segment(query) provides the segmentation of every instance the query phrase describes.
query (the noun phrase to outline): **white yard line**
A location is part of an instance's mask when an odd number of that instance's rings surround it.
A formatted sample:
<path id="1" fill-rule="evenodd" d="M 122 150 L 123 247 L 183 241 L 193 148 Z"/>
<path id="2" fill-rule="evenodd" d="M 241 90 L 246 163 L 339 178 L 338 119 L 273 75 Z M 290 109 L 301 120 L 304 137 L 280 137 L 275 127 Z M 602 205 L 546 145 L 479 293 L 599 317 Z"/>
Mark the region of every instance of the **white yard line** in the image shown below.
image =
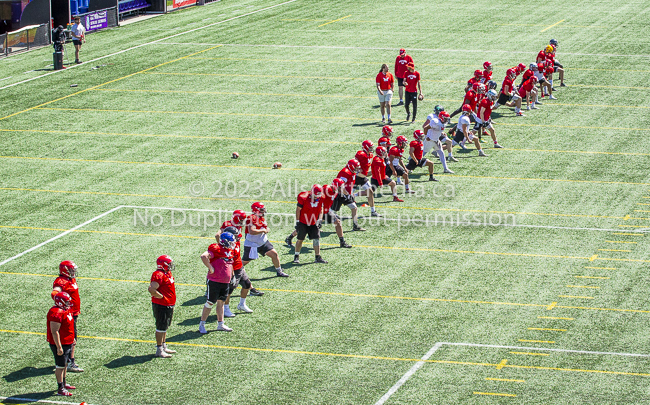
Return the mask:
<path id="1" fill-rule="evenodd" d="M 444 343 L 438 342 L 410 369 L 381 397 L 374 405 L 381 405 L 385 403 L 407 380 L 424 365 L 427 359 L 428 360 Z"/>
<path id="2" fill-rule="evenodd" d="M 149 45 L 154 44 L 182 35 L 190 33 L 224 23 L 250 15 L 278 7 L 297 1 L 298 0 L 290 0 L 285 2 L 247 13 L 236 16 L 231 18 L 179 33 L 156 40 L 142 44 L 91 60 L 79 65 L 73 65 L 68 67 L 67 69 L 54 71 L 15 83 L 0 88 L 1 90 L 25 83 L 57 73 L 68 71 L 79 66 L 86 67 L 94 62 L 120 54 Z"/>
<path id="3" fill-rule="evenodd" d="M 14 256 L 4 260 L 0 262 L 0 266 L 4 265 L 18 258 L 47 244 L 71 233 L 97 220 L 118 210 L 124 206 L 118 206 L 93 218 L 62 233 L 41 243 L 18 254 Z"/>
<path id="4" fill-rule="evenodd" d="M 140 206 L 124 205 L 120 207 L 127 208 L 150 209 L 166 210 L 177 211 L 189 211 L 208 212 L 227 213 L 231 214 L 234 210 L 212 209 L 208 209 L 186 208 L 162 207 L 152 206 Z M 296 214 L 279 213 L 275 213 L 267 212 L 266 216 L 270 215 L 274 215 L 294 217 Z"/>
<path id="5" fill-rule="evenodd" d="M 627 353 L 621 352 L 609 352 L 589 351 L 579 350 L 559 349 L 553 348 L 531 347 L 510 346 L 500 345 L 479 344 L 469 343 L 458 343 L 440 342 L 441 345 L 462 346 L 507 349 L 533 350 L 569 353 L 595 355 L 612 355 L 617 356 L 640 357 L 650 357 L 650 354 Z"/>
<path id="6" fill-rule="evenodd" d="M 76 405 L 78 404 L 78 401 L 74 402 L 55 401 L 47 400 L 42 400 L 26 398 L 18 397 L 8 397 L 0 396 L 0 401 L 9 401 L 12 403 L 38 403 L 53 404 Z"/>

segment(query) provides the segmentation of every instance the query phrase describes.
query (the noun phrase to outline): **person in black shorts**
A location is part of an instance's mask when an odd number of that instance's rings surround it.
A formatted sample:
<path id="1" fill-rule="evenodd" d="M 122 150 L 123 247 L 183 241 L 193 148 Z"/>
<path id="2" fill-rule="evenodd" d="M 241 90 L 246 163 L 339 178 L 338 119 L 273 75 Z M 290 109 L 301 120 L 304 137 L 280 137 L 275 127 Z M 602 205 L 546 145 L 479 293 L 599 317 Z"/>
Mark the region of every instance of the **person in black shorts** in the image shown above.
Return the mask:
<path id="1" fill-rule="evenodd" d="M 82 45 L 85 41 L 85 34 L 86 30 L 81 21 L 79 16 L 75 16 L 74 20 L 74 24 L 71 28 L 71 32 L 73 39 L 73 44 L 75 48 L 75 63 L 79 64 L 83 62 L 79 58 L 79 53 Z"/>
<path id="2" fill-rule="evenodd" d="M 155 334 L 156 338 L 156 357 L 168 358 L 177 351 L 167 348 L 166 340 L 166 332 L 171 324 L 176 301 L 175 282 L 172 272 L 175 268 L 173 260 L 167 255 L 162 255 L 157 260 L 157 269 L 152 275 L 150 285 L 148 289 L 151 296 L 153 313 L 155 321 L 156 330 Z"/>
<path id="3" fill-rule="evenodd" d="M 427 167 L 429 174 L 429 181 L 436 181 L 433 175 L 434 167 L 434 163 L 423 157 L 423 147 L 424 133 L 420 130 L 415 130 L 414 133 L 414 140 L 410 142 L 409 159 L 408 163 L 406 166 L 406 170 L 412 171 L 418 167 Z"/>
<path id="4" fill-rule="evenodd" d="M 372 191 L 374 192 L 378 189 L 385 185 L 387 185 L 391 187 L 394 202 L 403 202 L 403 200 L 398 197 L 396 190 L 396 184 L 386 173 L 387 167 L 385 161 L 388 158 L 386 148 L 379 146 L 375 150 L 375 156 L 373 159 L 371 166 L 371 171 L 372 175 L 371 182 Z"/>
<path id="5" fill-rule="evenodd" d="M 323 187 L 317 184 L 312 186 L 311 191 L 302 192 L 297 196 L 296 217 L 296 223 L 297 239 L 296 243 L 293 264 L 300 264 L 299 257 L 302 244 L 307 235 L 313 243 L 313 247 L 315 254 L 315 263 L 328 263 L 320 256 L 320 230 L 317 224 L 322 221 L 324 200 L 323 195 Z"/>

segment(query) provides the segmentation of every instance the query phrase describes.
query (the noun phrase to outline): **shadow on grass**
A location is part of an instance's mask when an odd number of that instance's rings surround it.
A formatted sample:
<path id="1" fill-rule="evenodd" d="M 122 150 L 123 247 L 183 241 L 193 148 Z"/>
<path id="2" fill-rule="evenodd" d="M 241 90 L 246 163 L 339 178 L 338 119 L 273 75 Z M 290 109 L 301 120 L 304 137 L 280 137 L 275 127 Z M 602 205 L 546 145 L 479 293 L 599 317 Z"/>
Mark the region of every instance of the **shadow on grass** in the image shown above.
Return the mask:
<path id="1" fill-rule="evenodd" d="M 12 403 L 29 403 L 36 402 L 33 400 L 41 400 L 55 395 L 56 391 L 52 390 L 50 391 L 40 392 L 20 394 L 20 396 L 11 396 L 4 400 L 7 404 Z"/>
<path id="2" fill-rule="evenodd" d="M 25 367 L 19 370 L 15 371 L 3 376 L 3 379 L 8 382 L 16 382 L 27 378 L 44 376 L 45 375 L 53 375 L 54 365 L 39 368 L 31 367 Z"/>
<path id="3" fill-rule="evenodd" d="M 167 342 L 171 343 L 197 339 L 203 336 L 198 330 L 200 318 L 194 318 L 192 324 L 196 326 L 196 330 L 191 331 L 187 331 L 181 334 L 173 336 L 174 337 L 167 338 Z M 210 316 L 207 321 L 206 326 L 211 323 L 212 324 L 217 325 L 217 321 L 216 316 Z"/>
<path id="4" fill-rule="evenodd" d="M 205 293 L 201 295 L 188 301 L 187 301 L 181 304 L 181 306 L 197 306 L 205 303 L 206 299 Z"/>
<path id="5" fill-rule="evenodd" d="M 152 360 L 155 356 L 153 353 L 145 355 L 137 356 L 124 356 L 120 358 L 115 359 L 105 365 L 106 368 L 113 369 L 128 366 L 134 366 L 132 365 L 142 364 Z"/>
<path id="6" fill-rule="evenodd" d="M 177 323 L 177 325 L 184 326 L 196 326 L 198 332 L 198 327 L 200 320 L 200 316 L 198 316 L 198 317 L 186 319 L 181 322 Z M 211 316 L 210 314 L 205 322 L 217 322 L 217 316 L 216 316 L 213 311 Z M 171 337 L 168 337 L 167 340 L 171 342 L 175 340 L 179 335 Z"/>

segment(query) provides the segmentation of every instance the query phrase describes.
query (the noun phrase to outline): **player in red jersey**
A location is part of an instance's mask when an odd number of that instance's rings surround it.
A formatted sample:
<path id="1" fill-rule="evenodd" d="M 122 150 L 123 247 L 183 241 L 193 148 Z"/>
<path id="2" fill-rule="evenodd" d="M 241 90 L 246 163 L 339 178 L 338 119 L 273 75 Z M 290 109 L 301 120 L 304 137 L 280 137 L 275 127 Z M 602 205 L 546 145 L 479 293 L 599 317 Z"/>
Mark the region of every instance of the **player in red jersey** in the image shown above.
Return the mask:
<path id="1" fill-rule="evenodd" d="M 235 234 L 239 236 L 238 245 L 240 245 L 241 233 L 241 229 L 244 227 L 247 216 L 243 210 L 234 210 L 230 221 L 225 221 L 222 226 L 216 237 L 218 238 L 219 234 L 224 231 L 226 227 L 231 226 L 235 227 L 239 231 Z M 263 296 L 264 292 L 258 290 L 251 284 L 248 291 L 249 295 L 259 296 Z M 239 283 L 242 287 L 242 293 L 245 286 L 244 283 L 248 285 L 250 281 L 249 279 L 248 282 L 244 281 Z M 236 266 L 234 266 L 235 275 L 237 275 Z M 241 296 L 245 298 L 242 294 Z M 244 274 L 241 275 L 244 277 Z M 207 285 L 207 279 L 206 282 Z"/>
<path id="2" fill-rule="evenodd" d="M 388 152 L 388 164 L 386 168 L 386 175 L 390 177 L 394 176 L 398 179 L 403 179 L 406 193 L 415 193 L 410 188 L 410 180 L 408 176 L 408 172 L 402 160 L 403 154 L 407 144 L 406 138 L 404 138 L 402 143 L 398 141 L 397 145 L 391 148 Z"/>
<path id="3" fill-rule="evenodd" d="M 323 188 L 319 185 L 313 185 L 310 191 L 301 192 L 297 197 L 296 218 L 296 224 L 297 238 L 293 262 L 295 264 L 300 264 L 299 257 L 303 242 L 307 235 L 313 243 L 313 247 L 315 254 L 315 263 L 328 263 L 320 256 L 320 230 L 319 226 L 323 217 Z"/>
<path id="4" fill-rule="evenodd" d="M 466 91 L 466 92 L 465 96 L 461 105 L 459 108 L 450 114 L 450 119 L 461 112 L 464 105 L 469 105 L 471 106 L 473 111 L 476 111 L 476 107 L 478 102 L 477 95 L 473 90 L 473 87 Z"/>
<path id="5" fill-rule="evenodd" d="M 504 105 L 508 107 L 515 107 L 515 112 L 516 116 L 525 116 L 521 111 L 521 99 L 518 94 L 514 87 L 514 80 L 516 77 L 516 72 L 512 69 L 508 69 L 507 74 L 503 82 L 498 100 L 497 101 L 492 109 L 493 110 L 497 109 L 500 105 Z M 512 102 L 508 101 L 512 98 Z"/>
<path id="6" fill-rule="evenodd" d="M 74 320 L 70 311 L 72 305 L 72 299 L 68 293 L 62 292 L 58 292 L 54 297 L 54 305 L 49 310 L 47 314 L 47 339 L 54 357 L 56 366 L 55 373 L 58 386 L 57 395 L 62 396 L 73 396 L 68 390 L 77 388 L 66 383 L 67 366 L 71 353 L 72 347 L 75 341 L 74 332 Z"/>
<path id="7" fill-rule="evenodd" d="M 153 313 L 156 325 L 156 330 L 155 334 L 156 340 L 156 357 L 168 358 L 177 351 L 168 348 L 166 342 L 166 336 L 167 330 L 171 324 L 176 300 L 175 282 L 172 271 L 176 268 L 172 258 L 167 255 L 160 255 L 157 260 L 157 270 L 152 274 L 148 290 L 151 296 Z"/>
<path id="8" fill-rule="evenodd" d="M 245 235 L 243 261 L 245 267 L 250 261 L 255 260 L 260 256 L 265 256 L 270 257 L 278 277 L 290 277 L 285 273 L 281 267 L 278 254 L 273 245 L 268 239 L 269 229 L 265 219 L 266 209 L 264 205 L 260 202 L 256 202 L 251 205 L 252 214 L 246 218 L 244 223 Z"/>
<path id="9" fill-rule="evenodd" d="M 533 76 L 534 76 L 534 69 L 536 68 L 536 64 L 535 63 L 531 63 L 529 66 L 529 68 L 523 73 L 522 80 L 519 86 L 520 88 L 522 84 Z"/>
<path id="10" fill-rule="evenodd" d="M 474 77 L 468 80 L 465 90 L 464 89 L 465 93 L 470 90 L 472 89 L 474 84 L 481 83 L 482 76 L 482 72 L 481 71 L 477 69 L 474 73 Z"/>
<path id="11" fill-rule="evenodd" d="M 69 361 L 67 365 L 67 370 L 73 372 L 83 372 L 84 370 L 75 363 L 75 350 L 77 339 L 77 322 L 80 311 L 80 297 L 76 280 L 78 269 L 77 265 L 73 261 L 66 260 L 59 263 L 59 277 L 56 278 L 53 284 L 51 295 L 53 299 L 59 292 L 64 292 L 69 294 L 72 300 L 72 304 L 70 311 L 74 321 L 74 337 L 75 341 L 72 346 Z"/>
<path id="12" fill-rule="evenodd" d="M 359 187 L 359 191 L 354 194 L 354 197 L 363 196 L 367 196 L 369 205 L 371 210 L 371 217 L 381 216 L 375 211 L 374 195 L 370 188 L 369 173 L 371 162 L 373 157 L 372 153 L 374 145 L 371 141 L 366 140 L 362 142 L 362 150 L 358 151 L 355 156 L 355 160 L 359 161 L 361 170 L 356 174 L 355 187 Z M 392 128 L 390 127 L 392 134 Z"/>
<path id="13" fill-rule="evenodd" d="M 385 112 L 387 112 L 388 118 L 388 124 L 392 123 L 391 116 L 391 103 L 394 86 L 394 79 L 392 74 L 388 70 L 388 65 L 383 64 L 376 78 L 376 84 L 378 97 L 379 99 L 382 117 L 382 123 L 385 122 Z"/>
<path id="14" fill-rule="evenodd" d="M 410 142 L 409 159 L 406 169 L 413 171 L 417 167 L 422 167 L 426 166 L 428 170 L 429 174 L 429 181 L 435 181 L 433 174 L 434 168 L 434 164 L 430 161 L 423 157 L 423 146 L 424 134 L 421 130 L 417 130 L 413 132 L 414 140 Z"/>
<path id="15" fill-rule="evenodd" d="M 482 129 L 487 128 L 491 136 L 494 143 L 494 148 L 502 148 L 502 146 L 498 143 L 493 126 L 491 120 L 492 105 L 497 100 L 497 94 L 495 90 L 488 90 L 487 97 L 480 102 L 478 108 L 478 113 L 476 117 L 476 122 L 474 130 L 480 131 Z"/>
<path id="16" fill-rule="evenodd" d="M 555 58 L 556 52 L 559 45 L 558 41 L 554 39 L 550 39 L 549 45 L 553 47 L 552 58 L 550 58 L 551 63 L 551 67 L 553 67 L 554 71 L 559 73 L 559 77 L 561 82 L 560 87 L 567 87 L 564 81 L 564 72 L 563 65 L 558 62 Z M 553 81 L 551 76 L 550 81 L 551 86 L 553 85 Z M 549 60 L 549 58 L 546 59 Z"/>
<path id="17" fill-rule="evenodd" d="M 230 285 L 233 273 L 233 251 L 236 245 L 236 237 L 232 234 L 228 232 L 222 232 L 219 238 L 219 242 L 210 245 L 207 251 L 201 255 L 201 260 L 208 269 L 208 296 L 202 312 L 199 328 L 200 334 L 207 334 L 205 323 L 215 303 L 218 323 L 217 331 L 224 331 L 229 332 L 233 330 L 224 324 L 224 305 L 229 293 Z"/>
<path id="18" fill-rule="evenodd" d="M 538 109 L 535 105 L 537 98 L 537 93 L 535 90 L 535 86 L 537 82 L 537 76 L 531 76 L 527 81 L 523 83 L 519 89 L 519 95 L 522 99 L 526 99 L 527 106 L 527 110 L 534 109 Z"/>
<path id="19" fill-rule="evenodd" d="M 484 71 L 482 72 L 482 76 L 479 82 L 487 86 L 488 81 L 490 81 L 492 77 L 492 73 L 493 67 L 491 62 L 487 61 L 483 63 Z"/>
<path id="20" fill-rule="evenodd" d="M 361 169 L 359 161 L 355 159 L 351 159 L 342 170 L 338 173 L 337 177 L 343 181 L 344 185 L 335 199 L 330 209 L 337 213 L 344 204 L 351 210 L 351 212 L 353 223 L 352 231 L 365 231 L 365 229 L 360 227 L 358 223 L 357 210 L 358 210 L 353 193 L 353 187 L 355 183 L 357 173 L 359 173 Z"/>
<path id="21" fill-rule="evenodd" d="M 421 89 L 420 76 L 419 72 L 415 71 L 414 63 L 410 63 L 407 67 L 408 71 L 404 78 L 404 83 L 406 95 L 405 108 L 407 115 L 406 121 L 409 121 L 410 115 L 409 105 L 413 103 L 413 117 L 411 122 L 415 121 L 417 113 L 417 104 L 418 100 L 423 100 L 424 96 Z"/>
<path id="22" fill-rule="evenodd" d="M 408 64 L 412 64 L 414 62 L 411 56 L 407 55 L 405 49 L 400 49 L 398 57 L 396 58 L 395 65 L 394 69 L 395 75 L 398 81 L 398 88 L 400 100 L 397 106 L 405 104 L 403 100 L 404 86 L 403 82 L 405 76 L 407 72 L 407 68 Z"/>
<path id="23" fill-rule="evenodd" d="M 394 202 L 403 202 L 403 200 L 398 197 L 396 190 L 396 183 L 386 175 L 386 163 L 385 161 L 388 157 L 386 149 L 382 146 L 378 146 L 375 150 L 376 155 L 373 159 L 371 166 L 372 177 L 371 181 L 373 192 L 385 185 L 390 185 Z"/>

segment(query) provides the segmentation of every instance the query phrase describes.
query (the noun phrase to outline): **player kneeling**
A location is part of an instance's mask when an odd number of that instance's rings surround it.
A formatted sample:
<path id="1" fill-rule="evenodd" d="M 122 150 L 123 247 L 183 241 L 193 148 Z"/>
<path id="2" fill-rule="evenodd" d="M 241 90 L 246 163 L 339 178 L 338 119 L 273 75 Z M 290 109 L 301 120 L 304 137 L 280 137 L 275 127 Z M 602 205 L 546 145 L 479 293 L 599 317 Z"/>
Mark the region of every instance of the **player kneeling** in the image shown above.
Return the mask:
<path id="1" fill-rule="evenodd" d="M 307 235 L 313 243 L 313 247 L 315 254 L 315 262 L 327 264 L 327 261 L 323 260 L 320 254 L 320 230 L 318 226 L 322 219 L 323 205 L 323 201 L 322 196 L 323 190 L 320 185 L 313 185 L 311 191 L 302 192 L 297 196 L 296 219 L 296 225 L 297 239 L 293 263 L 300 264 L 299 257 L 303 241 Z"/>
<path id="2" fill-rule="evenodd" d="M 423 145 L 424 133 L 420 130 L 415 130 L 414 133 L 414 140 L 410 142 L 410 148 L 409 153 L 410 157 L 408 163 L 406 167 L 409 171 L 413 171 L 417 167 L 422 167 L 426 166 L 429 172 L 429 181 L 436 181 L 433 175 L 434 164 L 430 161 L 423 157 Z"/>
<path id="3" fill-rule="evenodd" d="M 371 166 L 372 176 L 371 182 L 373 193 L 382 186 L 387 185 L 391 187 L 394 202 L 403 202 L 404 200 L 400 199 L 396 191 L 396 183 L 386 175 L 386 169 L 387 169 L 385 161 L 388 157 L 386 149 L 379 145 L 375 150 L 375 156 L 373 159 Z"/>
<path id="4" fill-rule="evenodd" d="M 454 141 L 459 144 L 463 147 L 466 142 L 473 142 L 479 152 L 479 156 L 485 157 L 487 156 L 482 149 L 479 140 L 470 129 L 470 116 L 473 112 L 470 105 L 466 104 L 462 106 L 462 113 L 456 128 L 456 131 L 454 137 Z"/>

